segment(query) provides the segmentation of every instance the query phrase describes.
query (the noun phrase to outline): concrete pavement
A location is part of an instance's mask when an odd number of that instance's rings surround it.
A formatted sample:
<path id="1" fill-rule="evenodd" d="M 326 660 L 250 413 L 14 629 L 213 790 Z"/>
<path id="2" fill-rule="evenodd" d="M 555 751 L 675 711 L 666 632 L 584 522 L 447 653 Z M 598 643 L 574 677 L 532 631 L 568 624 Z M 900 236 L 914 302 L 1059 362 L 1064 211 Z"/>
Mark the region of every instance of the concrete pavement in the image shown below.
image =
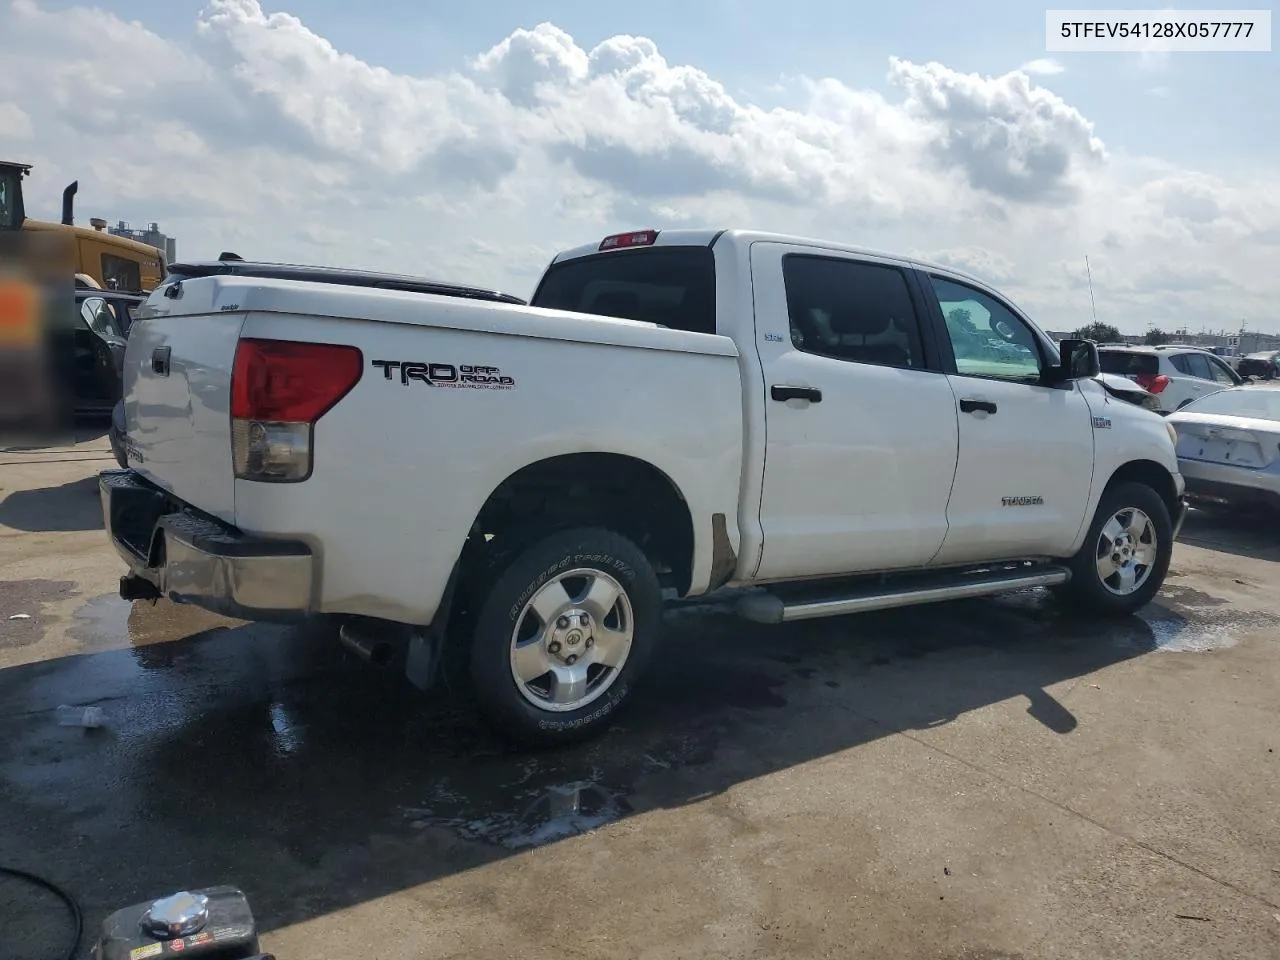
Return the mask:
<path id="1" fill-rule="evenodd" d="M 496 743 L 461 704 L 423 698 L 393 676 L 358 665 L 321 632 L 241 624 L 166 603 L 128 606 L 114 596 L 121 566 L 104 539 L 92 475 L 113 465 L 104 439 L 57 450 L 0 453 L 0 864 L 34 870 L 65 886 L 84 903 L 91 937 L 101 916 L 119 906 L 188 886 L 232 882 L 245 888 L 278 960 L 453 958 L 737 957 L 1018 958 L 1280 958 L 1280 542 L 1259 524 L 1226 524 L 1192 514 L 1161 601 L 1136 618 L 1103 626 L 1070 620 L 1040 593 L 771 628 L 740 623 L 718 609 L 676 611 L 651 674 L 616 730 L 575 750 L 521 756 Z M 57 901 L 0 878 L 0 955 L 15 960 L 56 957 L 66 931 Z M 54 724 L 58 703 L 102 705 L 107 729 L 87 732 Z"/>

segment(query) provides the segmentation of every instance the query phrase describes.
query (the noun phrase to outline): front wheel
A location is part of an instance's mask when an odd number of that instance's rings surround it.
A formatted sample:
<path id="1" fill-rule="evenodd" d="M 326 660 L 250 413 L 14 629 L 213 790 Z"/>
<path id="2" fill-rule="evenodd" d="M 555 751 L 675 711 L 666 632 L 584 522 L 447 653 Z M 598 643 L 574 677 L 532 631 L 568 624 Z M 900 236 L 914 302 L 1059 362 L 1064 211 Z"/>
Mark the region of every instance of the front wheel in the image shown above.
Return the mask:
<path id="1" fill-rule="evenodd" d="M 500 733 L 520 743 L 543 746 L 587 738 L 607 725 L 644 669 L 661 625 L 661 591 L 655 572 L 644 554 L 628 539 L 605 529 L 583 528 L 553 534 L 523 550 L 495 580 L 480 606 L 471 647 L 471 679 L 480 707 Z"/>
<path id="2" fill-rule="evenodd" d="M 1173 530 L 1167 505 L 1154 489 L 1142 483 L 1122 483 L 1105 491 L 1080 551 L 1068 562 L 1073 576 L 1064 589 L 1074 606 L 1082 612 L 1112 616 L 1131 614 L 1148 604 L 1159 590 L 1167 574 L 1172 554 Z"/>

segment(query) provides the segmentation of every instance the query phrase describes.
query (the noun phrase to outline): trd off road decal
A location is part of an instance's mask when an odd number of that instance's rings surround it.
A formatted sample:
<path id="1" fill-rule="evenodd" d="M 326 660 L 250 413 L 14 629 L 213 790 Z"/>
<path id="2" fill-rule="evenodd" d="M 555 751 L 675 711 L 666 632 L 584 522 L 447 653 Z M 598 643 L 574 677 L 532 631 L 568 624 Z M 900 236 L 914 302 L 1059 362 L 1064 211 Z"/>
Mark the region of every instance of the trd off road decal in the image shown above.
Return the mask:
<path id="1" fill-rule="evenodd" d="M 515 379 L 502 373 L 499 367 L 484 365 L 458 365 L 439 363 L 373 360 L 372 365 L 382 370 L 385 380 L 399 379 L 401 384 L 421 383 L 434 387 L 506 390 L 514 389 Z"/>

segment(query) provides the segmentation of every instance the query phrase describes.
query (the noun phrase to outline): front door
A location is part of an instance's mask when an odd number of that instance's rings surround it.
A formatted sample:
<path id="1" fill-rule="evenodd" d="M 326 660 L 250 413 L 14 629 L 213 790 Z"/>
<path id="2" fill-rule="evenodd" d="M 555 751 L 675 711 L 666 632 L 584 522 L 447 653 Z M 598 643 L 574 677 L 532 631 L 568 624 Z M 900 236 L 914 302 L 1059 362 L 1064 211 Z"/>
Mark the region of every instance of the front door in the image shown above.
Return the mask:
<path id="1" fill-rule="evenodd" d="M 80 306 L 80 322 L 75 326 L 73 339 L 75 360 L 76 394 L 78 408 L 87 410 L 110 409 L 120 397 L 120 363 L 126 342 L 116 325 L 112 308 L 101 296 L 84 299 Z"/>
<path id="2" fill-rule="evenodd" d="M 762 368 L 765 422 L 765 463 L 760 508 L 763 548 L 755 579 L 772 580 L 925 566 L 943 542 L 947 527 L 946 506 L 956 462 L 957 420 L 954 398 L 932 342 L 927 348 L 920 323 L 925 303 L 901 264 L 770 242 L 753 244 L 751 255 L 757 345 Z"/>
<path id="3" fill-rule="evenodd" d="M 959 458 L 947 512 L 948 534 L 934 562 L 938 565 L 1002 560 L 1030 556 L 1063 556 L 1068 553 L 1084 519 L 1093 480 L 1094 446 L 1092 410 L 1075 381 L 1058 387 L 1042 386 L 1043 373 L 1054 363 L 1041 339 L 1013 308 L 991 292 L 943 276 L 923 274 L 923 285 L 931 296 L 935 322 L 941 321 L 954 356 L 955 372 L 949 375 L 959 421 Z"/>

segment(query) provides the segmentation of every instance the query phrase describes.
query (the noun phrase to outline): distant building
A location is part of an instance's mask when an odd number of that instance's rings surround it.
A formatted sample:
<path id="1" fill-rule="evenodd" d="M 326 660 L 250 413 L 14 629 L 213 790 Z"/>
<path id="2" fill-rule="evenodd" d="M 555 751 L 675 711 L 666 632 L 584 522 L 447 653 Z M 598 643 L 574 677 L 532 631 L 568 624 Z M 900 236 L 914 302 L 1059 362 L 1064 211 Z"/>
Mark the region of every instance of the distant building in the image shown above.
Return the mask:
<path id="1" fill-rule="evenodd" d="M 174 238 L 166 236 L 160 230 L 157 222 L 151 222 L 146 229 L 137 230 L 132 228 L 128 222 L 121 220 L 113 227 L 107 228 L 110 234 L 154 246 L 163 252 L 166 264 L 173 263 L 176 258 L 176 242 Z"/>
<path id="2" fill-rule="evenodd" d="M 1280 350 L 1280 336 L 1258 333 L 1242 333 L 1229 338 L 1229 345 L 1235 349 L 1238 355 L 1242 355 L 1273 350 Z"/>

